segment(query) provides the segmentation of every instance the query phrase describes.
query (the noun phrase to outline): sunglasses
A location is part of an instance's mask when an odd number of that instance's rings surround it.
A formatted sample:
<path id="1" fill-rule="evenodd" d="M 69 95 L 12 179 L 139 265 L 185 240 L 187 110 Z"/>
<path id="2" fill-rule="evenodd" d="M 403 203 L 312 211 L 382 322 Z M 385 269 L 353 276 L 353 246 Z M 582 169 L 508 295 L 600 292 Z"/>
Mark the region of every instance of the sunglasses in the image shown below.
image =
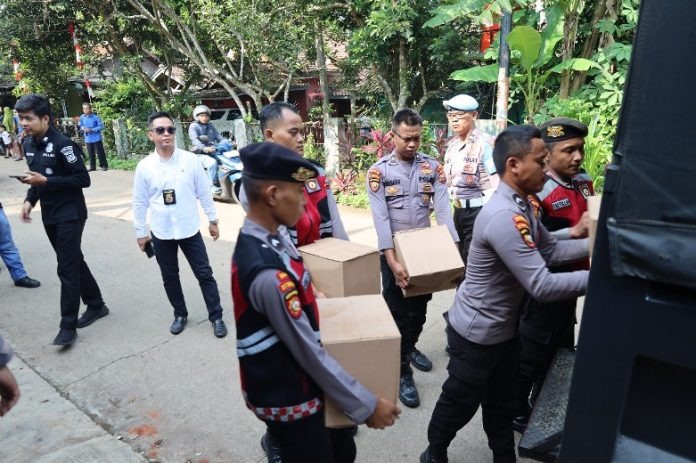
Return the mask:
<path id="1" fill-rule="evenodd" d="M 417 143 L 421 141 L 421 136 L 409 137 L 404 137 L 402 136 L 394 130 L 392 130 L 392 134 L 393 133 L 405 142 L 408 143 L 414 142 Z"/>
<path id="2" fill-rule="evenodd" d="M 173 134 L 176 132 L 176 128 L 172 126 L 168 126 L 170 127 L 156 127 L 152 129 L 155 133 L 159 135 L 163 135 L 166 131 L 169 134 Z"/>

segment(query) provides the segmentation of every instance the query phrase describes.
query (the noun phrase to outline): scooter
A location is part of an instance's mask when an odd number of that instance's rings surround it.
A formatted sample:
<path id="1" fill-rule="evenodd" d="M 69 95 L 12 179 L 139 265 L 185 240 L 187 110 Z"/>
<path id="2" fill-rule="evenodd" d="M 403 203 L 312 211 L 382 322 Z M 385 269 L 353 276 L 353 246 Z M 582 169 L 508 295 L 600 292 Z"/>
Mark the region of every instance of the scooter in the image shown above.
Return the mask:
<path id="1" fill-rule="evenodd" d="M 215 151 L 207 154 L 215 159 L 218 165 L 218 179 L 223 192 L 223 200 L 231 200 L 236 203 L 239 203 L 239 194 L 241 187 L 241 179 L 243 166 L 238 152 L 230 140 L 224 139 L 215 147 Z M 203 142 L 206 142 L 207 137 L 203 135 L 198 138 Z"/>

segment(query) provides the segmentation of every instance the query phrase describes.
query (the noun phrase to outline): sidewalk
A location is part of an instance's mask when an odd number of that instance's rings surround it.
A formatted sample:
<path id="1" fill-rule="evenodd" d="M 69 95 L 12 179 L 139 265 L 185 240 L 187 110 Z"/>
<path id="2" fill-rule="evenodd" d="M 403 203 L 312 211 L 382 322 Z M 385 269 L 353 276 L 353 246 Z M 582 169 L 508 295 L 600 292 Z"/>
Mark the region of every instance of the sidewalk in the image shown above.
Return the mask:
<path id="1" fill-rule="evenodd" d="M 27 188 L 7 175 L 22 173 L 26 166 L 0 159 L 0 199 L 9 218 L 17 245 L 29 275 L 43 282 L 39 289 L 14 288 L 6 271 L 0 272 L 0 332 L 14 346 L 17 357 L 11 365 L 23 394 L 17 407 L 0 421 L 0 462 L 56 461 L 86 463 L 148 461 L 152 462 L 247 463 L 265 461 L 259 442 L 265 426 L 245 408 L 240 388 L 231 305 L 229 265 L 235 240 L 244 215 L 239 205 L 217 203 L 222 238 L 215 242 L 206 237 L 209 256 L 218 284 L 230 334 L 222 340 L 214 338 L 198 285 L 187 265 L 183 263 L 181 279 L 190 312 L 188 328 L 178 337 L 167 332 L 173 316 L 163 290 L 157 263 L 138 250 L 132 225 L 131 197 L 132 173 L 120 171 L 92 172 L 92 186 L 85 191 L 90 215 L 83 238 L 83 252 L 111 310 L 109 316 L 80 331 L 75 345 L 66 352 L 50 345 L 59 325 L 59 283 L 55 271 L 55 255 L 45 236 L 37 210 L 32 225 L 20 223 L 17 216 Z M 446 361 L 443 312 L 450 307 L 455 292 L 445 291 L 434 296 L 419 346 L 432 360 L 435 368 L 429 373 L 414 373 L 423 404 L 414 410 L 405 408 L 397 424 L 382 432 L 361 427 L 357 436 L 358 462 L 416 462 L 421 451 L 427 446 L 426 428 L 446 374 Z M 450 462 L 489 463 L 491 456 L 478 414 L 458 435 L 450 449 Z M 374 246 L 376 239 L 369 211 L 341 208 L 342 217 L 352 240 Z"/>

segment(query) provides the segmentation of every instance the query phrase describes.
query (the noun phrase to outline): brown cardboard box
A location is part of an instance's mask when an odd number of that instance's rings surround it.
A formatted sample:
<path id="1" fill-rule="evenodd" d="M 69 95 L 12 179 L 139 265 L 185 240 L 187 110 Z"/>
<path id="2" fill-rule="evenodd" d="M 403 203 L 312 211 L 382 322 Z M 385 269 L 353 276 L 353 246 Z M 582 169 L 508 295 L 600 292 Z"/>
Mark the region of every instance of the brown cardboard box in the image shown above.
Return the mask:
<path id="1" fill-rule="evenodd" d="M 601 195 L 596 196 L 591 196 L 587 198 L 588 213 L 590 221 L 590 224 L 588 232 L 589 242 L 589 248 L 590 256 L 592 256 L 596 234 L 597 223 L 599 216 L 601 201 Z"/>
<path id="2" fill-rule="evenodd" d="M 380 280 L 379 254 L 376 249 L 356 243 L 333 238 L 325 238 L 308 245 L 299 248 L 305 264 L 311 275 L 315 287 L 329 297 L 345 297 L 358 295 L 377 294 L 381 293 Z"/>
<path id="3" fill-rule="evenodd" d="M 362 384 L 376 395 L 396 403 L 400 370 L 400 335 L 382 295 L 365 295 L 342 298 L 322 298 L 317 300 L 320 314 L 320 327 L 323 346 L 338 362 Z M 325 399 L 325 415 L 327 427 L 343 427 L 355 425 L 338 407 L 328 395 Z"/>
<path id="4" fill-rule="evenodd" d="M 405 268 L 409 275 L 409 287 L 402 291 L 406 297 L 436 292 L 456 287 L 458 280 L 462 277 L 464 270 L 464 265 L 457 246 L 445 225 L 439 225 L 428 228 L 417 229 L 398 232 L 394 235 L 395 250 L 397 259 Z"/>

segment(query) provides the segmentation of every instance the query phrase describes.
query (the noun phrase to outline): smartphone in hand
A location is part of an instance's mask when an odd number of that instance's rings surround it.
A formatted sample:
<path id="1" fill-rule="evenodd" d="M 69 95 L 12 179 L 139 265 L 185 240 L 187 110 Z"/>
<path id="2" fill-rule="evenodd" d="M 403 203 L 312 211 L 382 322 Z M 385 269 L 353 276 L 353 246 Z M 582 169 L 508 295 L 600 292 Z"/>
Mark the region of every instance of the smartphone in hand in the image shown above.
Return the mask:
<path id="1" fill-rule="evenodd" d="M 26 177 L 23 175 L 9 175 L 10 178 L 14 178 L 20 180 L 24 179 Z"/>
<path id="2" fill-rule="evenodd" d="M 155 256 L 155 253 L 153 245 L 151 241 L 149 241 L 146 245 L 144 249 L 144 251 L 146 254 L 148 258 L 153 258 L 151 257 Z"/>

